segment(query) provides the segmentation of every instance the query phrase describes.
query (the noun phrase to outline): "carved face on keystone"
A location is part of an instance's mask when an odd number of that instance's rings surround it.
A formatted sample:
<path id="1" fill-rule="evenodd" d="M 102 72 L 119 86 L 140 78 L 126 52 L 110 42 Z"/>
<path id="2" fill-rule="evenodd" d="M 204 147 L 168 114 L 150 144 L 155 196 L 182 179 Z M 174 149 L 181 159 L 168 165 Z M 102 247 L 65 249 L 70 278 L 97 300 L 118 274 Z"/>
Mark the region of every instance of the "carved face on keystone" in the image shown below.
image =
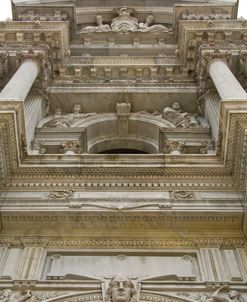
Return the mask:
<path id="1" fill-rule="evenodd" d="M 134 285 L 128 277 L 120 276 L 115 276 L 110 282 L 109 287 L 107 293 L 109 297 L 112 302 L 129 302 L 135 294 L 135 290 Z"/>

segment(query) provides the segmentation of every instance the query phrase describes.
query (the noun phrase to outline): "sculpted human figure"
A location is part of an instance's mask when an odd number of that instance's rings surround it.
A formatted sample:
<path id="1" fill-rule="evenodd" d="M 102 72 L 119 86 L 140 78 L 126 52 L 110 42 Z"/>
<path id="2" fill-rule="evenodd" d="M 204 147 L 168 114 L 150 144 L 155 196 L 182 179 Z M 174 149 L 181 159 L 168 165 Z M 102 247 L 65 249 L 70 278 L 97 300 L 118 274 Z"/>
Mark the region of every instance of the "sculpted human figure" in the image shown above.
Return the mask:
<path id="1" fill-rule="evenodd" d="M 108 287 L 106 295 L 106 302 L 136 302 L 137 300 L 135 287 L 131 279 L 125 276 L 120 276 L 120 275 L 112 278 Z"/>
<path id="2" fill-rule="evenodd" d="M 220 291 L 225 288 L 228 288 L 228 286 L 223 286 L 221 287 L 215 291 L 209 300 L 213 302 L 244 302 L 244 300 L 241 296 L 239 292 L 236 290 L 231 289 L 228 293 L 228 297 L 223 297 L 225 296 L 220 295 Z"/>
<path id="3" fill-rule="evenodd" d="M 145 23 L 139 23 L 139 30 L 143 32 L 161 32 L 168 31 L 168 28 L 160 24 L 154 25 L 151 26 L 152 22 L 153 22 L 154 18 L 152 15 L 148 15 L 146 18 Z"/>
<path id="4" fill-rule="evenodd" d="M 12 294 L 12 290 L 8 289 L 5 289 L 1 291 L 0 294 L 0 300 L 3 302 L 9 302 L 10 300 L 10 298 Z"/>
<path id="5" fill-rule="evenodd" d="M 48 121 L 43 124 L 43 127 L 52 128 L 57 128 L 62 127 L 66 128 L 71 126 L 71 122 L 70 121 L 66 116 L 67 115 L 62 115 L 62 111 L 61 108 L 57 108 L 55 111 L 54 116 L 52 117 L 47 117 Z"/>
<path id="6" fill-rule="evenodd" d="M 32 296 L 32 294 L 30 290 L 25 291 L 24 293 L 16 292 L 12 292 L 12 290 L 8 289 L 6 289 L 1 292 L 0 297 L 2 302 L 23 302 L 31 298 Z"/>
<path id="7" fill-rule="evenodd" d="M 182 110 L 180 105 L 178 102 L 174 102 L 171 106 L 172 107 L 166 107 L 163 111 L 163 118 L 167 120 L 179 128 L 197 128 L 201 127 L 200 123 L 197 118 L 197 116 L 198 115 L 185 112 L 182 112 Z"/>
<path id="8" fill-rule="evenodd" d="M 98 15 L 97 14 L 96 19 L 97 26 L 87 26 L 81 29 L 80 33 L 85 33 L 102 32 L 107 32 L 111 30 L 111 27 L 107 24 L 103 24 L 103 20 L 102 16 Z"/>
<path id="9" fill-rule="evenodd" d="M 84 118 L 90 117 L 96 114 L 97 113 L 81 113 L 82 109 L 80 104 L 75 104 L 72 109 L 72 113 L 64 114 L 62 114 L 62 112 L 61 108 L 57 108 L 55 111 L 54 115 L 49 116 L 40 121 L 38 128 L 42 127 L 47 128 L 64 128 L 73 127 L 73 124 L 78 122 L 79 121 Z"/>

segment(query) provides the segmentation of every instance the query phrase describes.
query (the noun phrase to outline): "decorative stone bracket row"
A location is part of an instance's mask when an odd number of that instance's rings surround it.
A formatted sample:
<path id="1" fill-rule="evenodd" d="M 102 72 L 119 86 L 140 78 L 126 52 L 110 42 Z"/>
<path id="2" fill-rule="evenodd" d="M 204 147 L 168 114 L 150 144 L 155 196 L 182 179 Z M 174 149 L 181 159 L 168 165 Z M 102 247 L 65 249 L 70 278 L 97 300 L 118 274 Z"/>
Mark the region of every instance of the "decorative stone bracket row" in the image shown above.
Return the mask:
<path id="1" fill-rule="evenodd" d="M 113 66 L 110 65 L 106 66 L 99 65 L 91 66 L 87 65 L 74 67 L 60 66 L 58 72 L 56 80 L 66 80 L 78 82 L 79 80 L 82 84 L 89 81 L 93 82 L 103 80 L 111 80 L 115 81 L 118 80 L 122 81 L 123 79 L 126 81 L 141 80 L 149 82 L 156 81 L 160 81 L 176 79 L 185 79 L 188 75 L 188 71 L 186 67 L 181 66 L 177 64 L 160 66 L 154 64 L 151 66 L 146 65 L 133 66 L 133 64 L 123 65 L 121 67 L 121 60 L 119 60 L 119 65 Z"/>

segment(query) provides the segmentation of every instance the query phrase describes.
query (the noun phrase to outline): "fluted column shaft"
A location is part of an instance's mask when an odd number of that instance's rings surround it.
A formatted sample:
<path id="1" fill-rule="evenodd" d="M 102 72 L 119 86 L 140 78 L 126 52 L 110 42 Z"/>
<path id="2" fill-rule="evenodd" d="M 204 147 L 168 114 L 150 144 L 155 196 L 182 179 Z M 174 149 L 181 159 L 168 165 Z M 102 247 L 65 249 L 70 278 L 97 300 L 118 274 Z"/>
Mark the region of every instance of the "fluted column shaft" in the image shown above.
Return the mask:
<path id="1" fill-rule="evenodd" d="M 26 60 L 26 61 L 22 63 L 22 64 L 13 76 L 3 89 L 0 94 L 0 99 L 15 99 L 22 100 L 24 101 L 32 86 L 38 74 L 39 70 L 38 66 L 36 62 L 32 60 Z"/>
<path id="2" fill-rule="evenodd" d="M 24 112 L 26 128 L 27 141 L 27 145 L 29 146 L 34 135 L 35 131 L 35 129 L 39 121 L 44 117 L 45 113 L 45 109 L 44 98 L 41 96 L 37 95 L 33 95 L 27 97 L 24 103 Z"/>
<path id="3" fill-rule="evenodd" d="M 247 94 L 233 74 L 228 67 L 223 61 L 217 60 L 212 62 L 211 63 L 209 67 L 209 73 L 212 79 L 221 98 L 222 99 L 237 99 L 235 98 L 245 99 L 247 98 Z"/>
<path id="4" fill-rule="evenodd" d="M 214 139 L 215 142 L 217 142 L 218 138 L 219 125 L 220 111 L 220 100 L 218 96 L 216 95 L 209 95 L 205 97 L 205 117 L 209 122 L 211 127 L 212 135 Z"/>

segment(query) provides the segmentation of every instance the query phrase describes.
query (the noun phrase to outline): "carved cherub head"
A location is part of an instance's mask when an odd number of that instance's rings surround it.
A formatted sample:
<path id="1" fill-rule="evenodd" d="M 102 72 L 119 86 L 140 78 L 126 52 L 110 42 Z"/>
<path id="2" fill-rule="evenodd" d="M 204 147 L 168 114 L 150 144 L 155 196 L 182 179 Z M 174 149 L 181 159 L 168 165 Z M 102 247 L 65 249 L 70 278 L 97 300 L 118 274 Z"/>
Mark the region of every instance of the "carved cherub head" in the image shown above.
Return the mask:
<path id="1" fill-rule="evenodd" d="M 97 26 L 102 25 L 103 21 L 103 17 L 101 15 L 97 15 L 96 18 L 96 23 L 99 25 Z"/>
<path id="2" fill-rule="evenodd" d="M 150 25 L 153 21 L 154 19 L 153 15 L 148 15 L 146 18 L 146 25 Z"/>
<path id="3" fill-rule="evenodd" d="M 81 105 L 79 104 L 75 104 L 73 107 L 73 113 L 76 113 L 74 114 L 79 113 L 81 112 Z"/>
<path id="4" fill-rule="evenodd" d="M 56 108 L 55 110 L 54 117 L 56 118 L 60 118 L 62 114 L 62 109 L 60 108 Z"/>
<path id="5" fill-rule="evenodd" d="M 106 302 L 135 302 L 137 301 L 136 296 L 136 290 L 134 285 L 130 278 L 129 278 L 125 276 L 116 276 L 111 279 L 109 286 L 107 290 Z"/>
<path id="6" fill-rule="evenodd" d="M 171 105 L 171 109 L 172 109 L 179 112 L 181 111 L 181 106 L 179 102 L 175 102 Z"/>

